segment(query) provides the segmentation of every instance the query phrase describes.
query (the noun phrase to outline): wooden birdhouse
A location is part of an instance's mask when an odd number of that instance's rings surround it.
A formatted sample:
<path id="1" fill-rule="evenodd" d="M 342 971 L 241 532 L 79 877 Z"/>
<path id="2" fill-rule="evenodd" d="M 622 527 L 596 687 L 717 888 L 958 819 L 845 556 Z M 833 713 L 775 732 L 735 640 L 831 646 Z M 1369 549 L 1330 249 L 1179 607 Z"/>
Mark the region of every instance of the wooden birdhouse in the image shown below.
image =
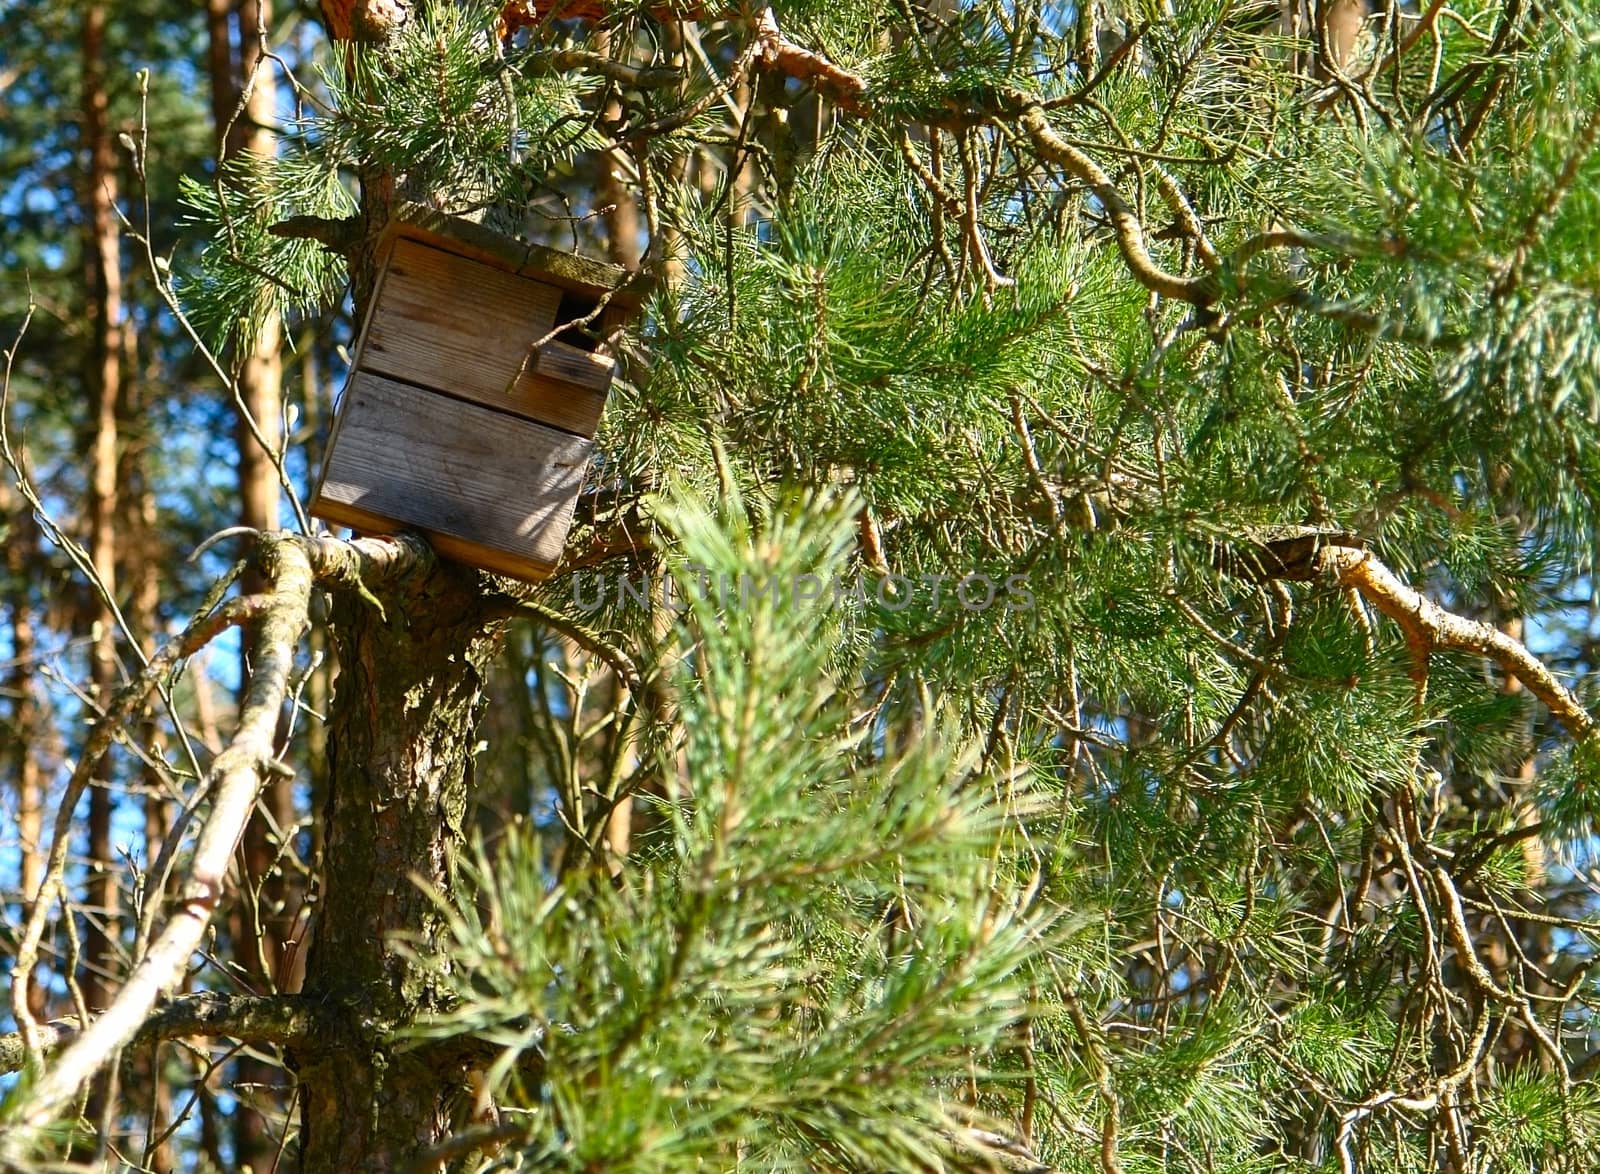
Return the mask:
<path id="1" fill-rule="evenodd" d="M 549 574 L 559 562 L 615 365 L 576 328 L 552 337 L 558 325 L 582 319 L 609 297 L 589 329 L 602 335 L 638 305 L 623 269 L 503 237 L 478 225 L 410 206 L 387 228 L 378 253 L 380 267 L 348 383 L 342 394 L 311 509 L 316 516 L 369 534 L 411 529 L 425 533 L 440 554 L 487 570 L 534 581 Z"/>

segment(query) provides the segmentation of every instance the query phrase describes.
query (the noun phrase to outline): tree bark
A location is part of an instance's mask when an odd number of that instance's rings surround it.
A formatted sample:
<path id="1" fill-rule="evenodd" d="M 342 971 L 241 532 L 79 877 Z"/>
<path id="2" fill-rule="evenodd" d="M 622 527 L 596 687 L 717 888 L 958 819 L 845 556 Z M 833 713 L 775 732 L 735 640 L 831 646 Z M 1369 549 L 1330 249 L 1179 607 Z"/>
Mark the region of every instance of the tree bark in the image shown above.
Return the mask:
<path id="1" fill-rule="evenodd" d="M 108 103 L 103 62 L 106 14 L 102 5 L 92 4 L 85 8 L 82 27 L 83 89 L 82 93 L 83 141 L 87 156 L 85 176 L 85 267 L 88 285 L 87 313 L 92 329 L 87 383 L 94 412 L 93 430 L 89 438 L 90 520 L 89 553 L 104 596 L 96 595 L 89 608 L 93 691 L 99 704 L 108 703 L 117 686 L 116 623 L 111 603 L 116 587 L 119 422 L 118 407 L 122 381 L 120 337 L 122 306 L 119 227 L 116 212 L 117 184 L 116 156 L 108 123 Z M 105 1006 L 111 995 L 117 902 L 111 830 L 113 803 L 107 771 L 90 790 L 87 967 L 83 983 L 84 998 L 91 1010 Z"/>
<path id="2" fill-rule="evenodd" d="M 384 590 L 382 611 L 362 592 L 342 590 L 331 596 L 329 636 L 337 670 L 329 712 L 326 793 L 322 803 L 316 915 L 310 928 L 302 995 L 328 1013 L 328 1027 L 288 1057 L 299 1078 L 299 1169 L 306 1174 L 405 1169 L 449 1136 L 470 1104 L 468 1071 L 401 1047 L 393 1032 L 446 1007 L 444 921 L 428 889 L 450 891 L 467 834 L 478 732 L 487 702 L 486 684 L 510 623 L 483 574 L 452 564 L 440 563 Z M 360 170 L 362 232 L 351 257 L 351 294 L 356 322 L 364 319 L 376 279 L 375 245 L 390 213 L 397 177 L 383 168 L 365 167 Z M 360 35 L 381 43 L 380 31 L 367 27 Z"/>
<path id="3" fill-rule="evenodd" d="M 443 919 L 423 886 L 450 890 L 465 837 L 477 732 L 486 701 L 485 683 L 509 622 L 488 609 L 477 573 L 444 563 L 386 600 L 387 617 L 349 591 L 334 599 L 332 633 L 340 667 L 330 719 L 330 786 L 323 817 L 322 887 L 303 993 L 320 1007 L 331 1008 L 339 1026 L 295 1058 L 301 1085 L 301 1170 L 310 1174 L 402 1168 L 445 1138 L 452 1129 L 451 1104 L 465 1102 L 466 1073 L 432 1064 L 423 1052 L 400 1050 L 388 1033 L 446 1005 L 440 979 L 450 964 L 442 949 Z"/>

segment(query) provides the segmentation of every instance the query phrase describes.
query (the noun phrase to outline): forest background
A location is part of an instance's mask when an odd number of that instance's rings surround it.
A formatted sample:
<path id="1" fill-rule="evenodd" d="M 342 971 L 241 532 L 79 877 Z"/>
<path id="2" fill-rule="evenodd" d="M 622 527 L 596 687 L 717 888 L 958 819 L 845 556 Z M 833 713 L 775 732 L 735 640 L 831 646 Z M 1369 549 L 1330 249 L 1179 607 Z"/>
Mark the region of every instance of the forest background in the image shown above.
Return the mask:
<path id="1" fill-rule="evenodd" d="M 0 943 L 12 976 L 0 1032 L 5 1164 L 178 1170 L 669 1169 L 1590 1171 L 1600 1151 L 1596 962 L 1595 489 L 1600 472 L 1600 20 L 1581 0 L 1390 3 L 1235 0 L 835 0 L 744 6 L 130 0 L 49 4 L 0 4 L 0 332 L 7 348 L 0 414 Z M 414 536 L 340 540 L 304 514 L 372 282 L 381 229 L 410 202 L 634 269 L 643 306 L 625 330 L 571 329 L 620 365 L 562 568 L 537 589 L 445 564 Z M 677 606 L 574 590 L 621 577 L 677 584 Z M 848 582 L 860 591 L 702 593 L 706 573 L 740 583 Z M 970 576 L 1025 585 L 1030 607 L 964 605 Z"/>

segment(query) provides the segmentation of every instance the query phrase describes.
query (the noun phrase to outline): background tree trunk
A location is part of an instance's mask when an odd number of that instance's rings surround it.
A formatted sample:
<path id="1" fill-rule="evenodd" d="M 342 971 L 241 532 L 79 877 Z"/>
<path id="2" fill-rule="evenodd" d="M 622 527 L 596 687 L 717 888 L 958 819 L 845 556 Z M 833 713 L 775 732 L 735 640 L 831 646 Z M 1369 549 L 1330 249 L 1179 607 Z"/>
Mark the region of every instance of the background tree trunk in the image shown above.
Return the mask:
<path id="1" fill-rule="evenodd" d="M 160 440 L 147 422 L 158 408 L 149 392 L 160 378 L 146 378 L 140 366 L 134 333 L 123 331 L 125 369 L 130 373 L 123 402 L 118 531 L 123 539 L 120 555 L 126 594 L 125 615 L 145 659 L 155 655 L 161 637 L 161 569 L 167 559 L 150 472 L 150 453 Z M 144 820 L 144 859 L 147 870 L 158 859 L 171 826 L 169 782 L 159 765 L 164 731 L 155 708 L 148 705 L 135 733 L 148 758 L 138 773 Z M 148 1107 L 155 1125 L 141 1163 L 152 1174 L 169 1174 L 177 1165 L 171 1143 L 154 1143 L 172 1118 L 172 1086 L 161 1077 L 162 1049 L 157 1044 L 139 1056 L 139 1099 Z M 159 882 L 148 870 L 143 877 L 147 885 Z M 146 888 L 143 899 L 153 896 Z"/>
<path id="2" fill-rule="evenodd" d="M 89 553 L 102 590 L 113 599 L 116 586 L 119 421 L 118 404 L 122 389 L 121 341 L 122 287 L 119 226 L 116 213 L 117 159 L 108 123 L 108 99 L 103 61 L 106 15 L 100 4 L 85 7 L 82 28 L 83 80 L 82 110 L 83 144 L 86 152 L 84 256 L 88 282 L 87 316 L 91 324 L 88 379 L 94 414 L 87 445 L 90 483 Z M 90 1009 L 104 1007 L 114 987 L 108 975 L 113 967 L 117 903 L 111 827 L 113 804 L 108 771 L 90 791 L 87 967 L 82 988 Z M 111 599 L 95 595 L 89 602 L 93 689 L 97 703 L 106 704 L 117 686 L 116 625 Z"/>
<path id="3" fill-rule="evenodd" d="M 32 914 L 33 895 L 38 893 L 44 874 L 44 774 L 40 763 L 44 730 L 35 682 L 37 648 L 34 620 L 34 601 L 30 588 L 39 571 L 39 529 L 29 504 L 12 494 L 9 485 L 0 484 L 1 517 L 6 519 L 4 561 L 11 630 L 11 663 L 2 692 L 12 701 L 7 740 L 10 752 L 8 764 L 17 798 L 18 877 L 22 899 L 20 913 L 23 920 Z M 35 972 L 27 976 L 27 1004 L 34 1017 L 44 1016 L 48 997 Z"/>
<path id="4" fill-rule="evenodd" d="M 93 413 L 85 443 L 89 485 L 88 552 L 98 582 L 87 597 L 84 618 L 90 636 L 91 696 L 98 707 L 108 706 L 118 684 L 115 602 L 116 585 L 119 442 L 119 406 L 123 376 L 121 360 L 122 283 L 116 149 L 111 136 L 105 64 L 106 9 L 98 3 L 84 7 L 81 29 L 84 242 L 83 246 L 90 341 L 86 379 Z M 112 762 L 107 756 L 89 790 L 84 956 L 80 979 L 83 1002 L 91 1012 L 108 1007 L 116 987 L 119 899 L 112 827 L 115 806 Z M 91 1120 L 101 1121 L 115 1100 L 116 1070 L 110 1067 L 95 1083 L 86 1109 Z M 98 1141 L 102 1151 L 108 1140 L 103 1134 Z"/>

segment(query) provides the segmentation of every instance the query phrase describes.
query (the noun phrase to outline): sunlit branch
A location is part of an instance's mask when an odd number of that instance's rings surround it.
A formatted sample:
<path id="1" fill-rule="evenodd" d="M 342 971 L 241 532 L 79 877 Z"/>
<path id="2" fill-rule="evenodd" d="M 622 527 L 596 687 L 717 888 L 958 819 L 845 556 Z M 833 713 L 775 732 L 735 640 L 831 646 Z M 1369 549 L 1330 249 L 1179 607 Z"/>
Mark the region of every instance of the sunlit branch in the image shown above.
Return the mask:
<path id="1" fill-rule="evenodd" d="M 293 1046 L 313 1036 L 316 1028 L 314 1007 L 296 996 L 225 995 L 219 992 L 199 992 L 176 997 L 148 1015 L 132 1040 L 136 1044 L 194 1037 L 229 1038 L 259 1044 Z M 75 1042 L 84 1028 L 74 1017 L 37 1025 L 39 1045 L 47 1056 Z M 26 1065 L 27 1049 L 20 1031 L 0 1036 L 0 1075 L 19 1071 Z"/>
<path id="2" fill-rule="evenodd" d="M 118 1049 L 137 1037 L 161 996 L 180 979 L 224 895 L 224 884 L 232 856 L 265 780 L 286 768 L 278 762 L 275 744 L 280 717 L 288 695 L 296 647 L 308 620 L 311 590 L 318 580 L 353 590 L 376 603 L 369 586 L 424 570 L 433 558 L 426 544 L 411 536 L 342 542 L 331 537 L 304 537 L 285 532 L 260 536 L 258 557 L 272 586 L 265 594 L 234 599 L 200 620 L 153 659 L 145 673 L 119 696 L 90 738 L 58 815 L 49 871 L 24 937 L 13 976 L 13 1007 L 25 1051 L 38 1056 L 42 1044 L 25 1004 L 26 974 L 37 951 L 49 905 L 59 891 L 74 799 L 121 726 L 137 711 L 137 705 L 168 669 L 227 627 L 248 621 L 256 627 L 256 653 L 235 736 L 213 763 L 203 785 L 212 803 L 201 829 L 177 908 L 157 939 L 129 975 L 111 1005 L 51 1062 L 26 1097 L 18 1119 L 29 1127 L 45 1126 Z"/>
<path id="3" fill-rule="evenodd" d="M 1353 587 L 1377 609 L 1400 625 L 1409 641 L 1427 650 L 1438 649 L 1460 651 L 1486 657 L 1520 682 L 1544 704 L 1578 742 L 1590 742 L 1596 735 L 1596 721 L 1571 690 L 1559 682 L 1546 666 L 1521 643 L 1490 624 L 1470 620 L 1446 610 L 1403 582 L 1370 552 L 1352 547 L 1333 545 L 1322 547 L 1317 556 L 1317 568 L 1344 586 Z"/>
<path id="4" fill-rule="evenodd" d="M 313 576 L 306 550 L 293 541 L 265 538 L 261 555 L 273 588 L 255 619 L 257 639 L 253 674 L 242 704 L 238 730 L 228 747 L 216 758 L 207 777 L 212 807 L 201 829 L 178 908 L 144 957 L 135 966 L 109 1007 L 48 1066 L 28 1094 L 20 1120 L 28 1126 L 46 1125 L 116 1050 L 133 1040 L 158 1000 L 181 976 L 221 900 L 232 856 L 262 784 L 279 767 L 274 744 L 300 633 L 306 624 Z"/>

